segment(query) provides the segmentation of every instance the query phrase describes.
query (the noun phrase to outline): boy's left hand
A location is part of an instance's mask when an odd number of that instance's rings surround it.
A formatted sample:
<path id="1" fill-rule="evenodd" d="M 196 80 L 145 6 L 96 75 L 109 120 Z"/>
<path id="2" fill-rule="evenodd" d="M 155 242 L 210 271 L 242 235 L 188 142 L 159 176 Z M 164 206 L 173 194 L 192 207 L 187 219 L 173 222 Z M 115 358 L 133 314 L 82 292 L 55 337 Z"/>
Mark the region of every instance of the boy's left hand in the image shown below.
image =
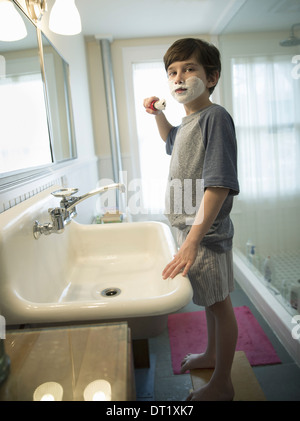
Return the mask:
<path id="1" fill-rule="evenodd" d="M 198 245 L 190 244 L 186 239 L 178 251 L 174 258 L 165 268 L 162 273 L 163 279 L 167 279 L 168 277 L 173 278 L 179 273 L 182 272 L 182 276 L 186 276 L 190 268 L 194 262 L 196 258 L 198 249 Z"/>

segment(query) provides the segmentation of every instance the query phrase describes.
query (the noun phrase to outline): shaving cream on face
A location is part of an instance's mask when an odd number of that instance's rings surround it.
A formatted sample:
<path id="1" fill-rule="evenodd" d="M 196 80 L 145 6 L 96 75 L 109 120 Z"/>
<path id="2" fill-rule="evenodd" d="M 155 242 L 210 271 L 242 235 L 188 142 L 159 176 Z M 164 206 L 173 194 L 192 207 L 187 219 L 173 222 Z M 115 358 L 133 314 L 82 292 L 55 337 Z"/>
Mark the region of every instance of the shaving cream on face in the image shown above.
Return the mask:
<path id="1" fill-rule="evenodd" d="M 191 76 L 191 77 L 187 79 L 184 83 L 180 84 L 176 83 L 172 80 L 168 80 L 169 87 L 171 94 L 178 102 L 182 104 L 186 104 L 194 100 L 204 93 L 206 88 L 203 81 L 199 78 L 195 76 Z M 182 91 L 176 91 L 180 89 Z"/>

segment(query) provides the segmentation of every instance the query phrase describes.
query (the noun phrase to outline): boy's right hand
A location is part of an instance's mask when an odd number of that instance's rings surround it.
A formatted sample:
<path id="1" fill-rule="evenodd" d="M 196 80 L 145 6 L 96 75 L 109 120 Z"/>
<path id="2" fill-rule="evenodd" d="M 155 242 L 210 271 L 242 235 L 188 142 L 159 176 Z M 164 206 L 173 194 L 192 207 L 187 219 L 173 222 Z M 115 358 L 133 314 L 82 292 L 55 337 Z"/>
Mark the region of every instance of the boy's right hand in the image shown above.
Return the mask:
<path id="1" fill-rule="evenodd" d="M 158 97 L 154 96 L 144 99 L 143 104 L 145 108 L 147 113 L 154 115 L 158 115 L 162 113 L 162 111 L 158 110 L 154 110 L 151 108 L 150 107 L 152 102 L 154 101 L 158 101 L 159 99 Z"/>

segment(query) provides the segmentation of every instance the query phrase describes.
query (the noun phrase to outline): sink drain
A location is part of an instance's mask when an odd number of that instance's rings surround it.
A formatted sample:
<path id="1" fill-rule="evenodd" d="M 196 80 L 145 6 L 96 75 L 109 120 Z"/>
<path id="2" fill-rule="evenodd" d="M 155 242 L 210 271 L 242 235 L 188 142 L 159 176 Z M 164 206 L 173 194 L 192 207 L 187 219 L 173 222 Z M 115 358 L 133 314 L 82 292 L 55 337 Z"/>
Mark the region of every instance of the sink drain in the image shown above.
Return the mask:
<path id="1" fill-rule="evenodd" d="M 121 292 L 122 291 L 118 288 L 110 287 L 112 288 L 107 288 L 102 291 L 101 294 L 102 296 L 107 297 L 113 297 L 118 296 Z"/>

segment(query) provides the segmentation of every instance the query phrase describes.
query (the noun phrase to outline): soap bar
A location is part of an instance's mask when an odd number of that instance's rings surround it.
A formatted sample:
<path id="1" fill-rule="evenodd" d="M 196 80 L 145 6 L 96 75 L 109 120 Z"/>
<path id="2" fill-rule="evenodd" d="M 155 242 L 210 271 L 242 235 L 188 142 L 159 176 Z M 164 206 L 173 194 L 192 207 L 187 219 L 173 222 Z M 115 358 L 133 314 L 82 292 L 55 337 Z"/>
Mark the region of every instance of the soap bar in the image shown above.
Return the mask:
<path id="1" fill-rule="evenodd" d="M 157 110 L 161 111 L 165 109 L 166 107 L 166 100 L 164 99 L 160 100 L 155 100 L 151 102 L 150 107 L 151 109 L 155 111 Z"/>
<path id="2" fill-rule="evenodd" d="M 122 222 L 123 220 L 123 214 L 118 211 L 117 211 L 113 213 L 107 212 L 101 218 L 101 223 L 107 223 Z"/>

